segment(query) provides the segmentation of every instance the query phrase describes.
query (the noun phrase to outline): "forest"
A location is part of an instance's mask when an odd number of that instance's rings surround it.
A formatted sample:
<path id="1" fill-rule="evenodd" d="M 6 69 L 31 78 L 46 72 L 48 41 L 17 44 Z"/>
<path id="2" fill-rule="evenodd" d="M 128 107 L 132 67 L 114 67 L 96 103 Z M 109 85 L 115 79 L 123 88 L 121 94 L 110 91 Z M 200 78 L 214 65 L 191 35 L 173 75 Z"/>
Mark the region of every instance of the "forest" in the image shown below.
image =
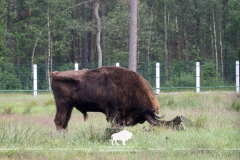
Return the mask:
<path id="1" fill-rule="evenodd" d="M 130 0 L 20 0 L 0 0 L 0 65 L 2 69 L 1 78 L 6 71 L 6 66 L 20 66 L 24 64 L 43 64 L 46 70 L 53 70 L 52 67 L 57 64 L 80 63 L 81 68 L 87 68 L 91 63 L 94 67 L 98 62 L 98 55 L 97 42 L 101 46 L 102 58 L 102 64 L 106 65 L 117 62 L 124 64 L 128 63 L 129 43 L 130 13 Z M 170 81 L 171 69 L 179 73 L 183 70 L 188 71 L 186 64 L 198 61 L 208 67 L 216 69 L 205 74 L 210 74 L 214 77 L 225 77 L 225 81 L 228 77 L 224 76 L 228 74 L 229 62 L 239 60 L 240 52 L 240 0 L 235 0 L 138 0 L 137 51 L 137 62 L 141 63 L 162 62 L 164 68 L 166 81 Z M 96 38 L 100 35 L 100 39 Z"/>

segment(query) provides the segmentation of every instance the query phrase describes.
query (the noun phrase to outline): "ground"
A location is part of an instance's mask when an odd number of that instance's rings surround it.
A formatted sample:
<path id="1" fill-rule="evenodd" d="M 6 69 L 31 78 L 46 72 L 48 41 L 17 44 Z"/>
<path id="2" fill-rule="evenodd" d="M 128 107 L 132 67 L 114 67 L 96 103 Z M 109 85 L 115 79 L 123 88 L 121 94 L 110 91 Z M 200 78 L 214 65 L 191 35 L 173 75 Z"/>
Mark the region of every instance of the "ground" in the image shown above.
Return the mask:
<path id="1" fill-rule="evenodd" d="M 36 97 L 26 94 L 0 94 L 0 158 L 3 159 L 177 159 L 240 159 L 240 113 L 239 111 L 240 101 L 237 94 L 231 93 L 222 93 L 216 92 L 205 94 L 198 94 L 191 92 L 183 92 L 178 94 L 162 93 L 157 96 L 161 108 L 160 115 L 166 114 L 165 120 L 169 120 L 178 115 L 182 115 L 190 119 L 194 124 L 183 131 L 154 127 L 154 130 L 146 133 L 143 129 L 144 125 L 147 129 L 150 125 L 146 123 L 132 127 L 125 127 L 124 129 L 132 133 L 132 138 L 126 142 L 126 145 L 112 146 L 111 142 L 105 136 L 106 128 L 110 126 L 106 121 L 105 115 L 98 113 L 90 113 L 87 121 L 85 122 L 82 114 L 75 109 L 69 123 L 68 131 L 64 134 L 56 131 L 54 122 L 55 106 L 52 94 L 41 94 Z"/>

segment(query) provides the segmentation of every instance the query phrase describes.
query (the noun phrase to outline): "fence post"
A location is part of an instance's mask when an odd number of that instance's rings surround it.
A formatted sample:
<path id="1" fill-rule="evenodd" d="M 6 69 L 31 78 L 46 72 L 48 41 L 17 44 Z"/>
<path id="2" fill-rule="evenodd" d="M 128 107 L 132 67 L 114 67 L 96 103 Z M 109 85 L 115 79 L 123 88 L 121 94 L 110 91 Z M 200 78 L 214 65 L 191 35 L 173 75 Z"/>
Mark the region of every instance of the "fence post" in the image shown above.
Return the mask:
<path id="1" fill-rule="evenodd" d="M 116 66 L 119 67 L 120 65 L 120 63 L 116 63 Z"/>
<path id="2" fill-rule="evenodd" d="M 78 63 L 75 63 L 74 68 L 74 70 L 78 70 Z"/>
<path id="3" fill-rule="evenodd" d="M 34 64 L 33 67 L 33 91 L 34 89 L 33 94 L 35 96 L 37 96 L 37 64 Z"/>
<path id="4" fill-rule="evenodd" d="M 160 92 L 160 64 L 158 61 L 156 64 L 156 94 L 159 94 Z"/>
<path id="5" fill-rule="evenodd" d="M 200 93 L 200 62 L 196 62 L 196 93 Z"/>
<path id="6" fill-rule="evenodd" d="M 236 61 L 236 93 L 239 93 L 239 61 Z"/>

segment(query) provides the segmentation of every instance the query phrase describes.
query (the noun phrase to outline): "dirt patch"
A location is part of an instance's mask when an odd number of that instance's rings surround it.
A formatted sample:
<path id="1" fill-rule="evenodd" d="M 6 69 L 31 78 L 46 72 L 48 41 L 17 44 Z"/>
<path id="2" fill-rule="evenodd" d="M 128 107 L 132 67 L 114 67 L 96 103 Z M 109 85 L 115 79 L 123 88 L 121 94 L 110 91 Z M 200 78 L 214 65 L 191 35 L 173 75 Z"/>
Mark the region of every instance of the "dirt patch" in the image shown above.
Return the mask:
<path id="1" fill-rule="evenodd" d="M 54 116 L 36 115 L 27 115 L 21 114 L 23 115 L 11 114 L 0 114 L 0 121 L 3 120 L 5 120 L 16 123 L 23 123 L 27 125 L 41 126 L 45 126 L 51 129 L 53 129 L 55 130 Z M 84 124 L 84 118 L 82 114 L 80 113 L 73 113 L 69 122 L 69 126 L 71 124 L 81 123 Z M 99 119 L 104 120 L 104 115 L 100 113 L 89 113 L 89 116 L 87 120 L 85 121 L 89 122 L 98 121 Z"/>
<path id="2" fill-rule="evenodd" d="M 54 117 L 52 116 L 46 116 L 30 115 L 22 115 L 6 114 L 0 114 L 0 119 L 3 120 L 7 120 L 12 122 L 23 123 L 27 124 L 28 125 L 43 125 L 47 126 L 51 128 L 55 128 L 55 125 L 53 119 L 54 121 Z"/>

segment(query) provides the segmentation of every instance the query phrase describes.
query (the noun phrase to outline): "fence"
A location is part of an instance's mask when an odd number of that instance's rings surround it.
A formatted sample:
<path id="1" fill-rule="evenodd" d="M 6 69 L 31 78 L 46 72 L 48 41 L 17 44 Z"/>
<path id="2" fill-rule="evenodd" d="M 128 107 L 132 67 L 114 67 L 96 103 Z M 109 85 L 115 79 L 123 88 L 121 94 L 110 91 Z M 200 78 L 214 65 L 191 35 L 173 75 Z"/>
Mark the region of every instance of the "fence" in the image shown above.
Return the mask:
<path id="1" fill-rule="evenodd" d="M 167 67 L 163 62 L 157 63 L 153 62 L 149 63 L 137 63 L 137 72 L 145 78 L 156 92 L 157 93 L 162 92 L 166 92 L 188 90 L 196 91 L 198 93 L 201 91 L 216 90 L 235 91 L 239 94 L 239 61 L 227 61 L 222 67 L 219 63 L 220 68 L 216 68 L 215 62 L 208 61 L 196 62 L 192 61 L 186 62 L 180 61 L 175 62 L 171 62 Z M 49 84 L 47 72 L 47 68 L 45 64 L 39 64 L 32 66 L 29 64 L 23 65 L 14 65 L 0 65 L 0 92 L 33 92 L 35 96 L 39 92 L 49 92 Z M 53 71 L 62 71 L 74 69 L 82 69 L 86 68 L 90 69 L 97 68 L 97 64 L 83 64 L 66 63 L 62 64 L 53 64 L 50 70 Z M 119 66 L 123 67 L 128 68 L 128 63 L 112 63 L 104 64 L 104 66 Z"/>

